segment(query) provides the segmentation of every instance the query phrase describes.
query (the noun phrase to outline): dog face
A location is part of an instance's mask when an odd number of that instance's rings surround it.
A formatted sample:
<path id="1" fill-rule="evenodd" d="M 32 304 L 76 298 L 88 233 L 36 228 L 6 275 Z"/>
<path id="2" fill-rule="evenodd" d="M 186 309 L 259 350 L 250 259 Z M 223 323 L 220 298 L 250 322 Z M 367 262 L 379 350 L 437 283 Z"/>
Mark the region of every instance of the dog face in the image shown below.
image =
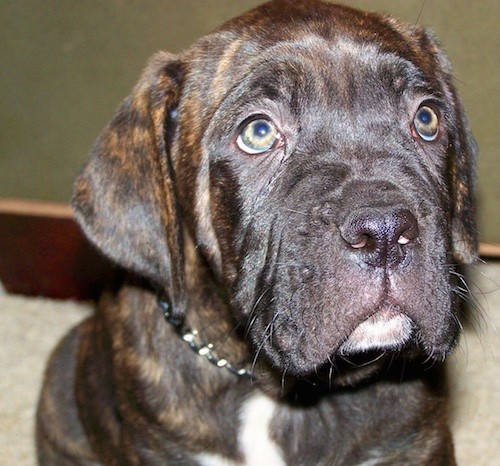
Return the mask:
<path id="1" fill-rule="evenodd" d="M 451 82 L 449 65 L 431 37 L 424 30 L 399 24 L 394 20 L 316 1 L 302 2 L 274 1 L 230 22 L 177 58 L 161 53 L 153 59 L 136 89 L 101 136 L 76 186 L 74 202 L 77 217 L 90 238 L 108 255 L 122 265 L 150 278 L 167 292 L 177 317 L 182 317 L 189 304 L 184 285 L 183 230 L 187 230 L 227 293 L 237 318 L 245 324 L 256 351 L 278 368 L 292 374 L 308 374 L 331 362 L 336 355 L 417 346 L 430 357 L 440 359 L 452 349 L 458 331 L 453 261 L 470 262 L 477 251 L 473 214 L 473 162 L 475 149 L 464 115 Z"/>

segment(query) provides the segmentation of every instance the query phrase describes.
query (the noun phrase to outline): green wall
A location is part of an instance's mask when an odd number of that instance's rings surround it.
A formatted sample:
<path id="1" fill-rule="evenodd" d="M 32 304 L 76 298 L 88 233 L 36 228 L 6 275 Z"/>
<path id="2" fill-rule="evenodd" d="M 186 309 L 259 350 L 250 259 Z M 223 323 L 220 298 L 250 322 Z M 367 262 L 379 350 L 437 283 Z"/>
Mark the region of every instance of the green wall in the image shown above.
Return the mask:
<path id="1" fill-rule="evenodd" d="M 72 181 L 99 131 L 111 117 L 118 104 L 130 91 L 148 57 L 157 50 L 179 51 L 224 21 L 263 1 L 257 0 L 82 0 L 0 0 L 0 197 L 22 197 L 65 202 L 69 199 Z M 480 230 L 483 241 L 500 242 L 500 158 L 497 153 L 500 142 L 497 112 L 499 105 L 499 59 L 498 55 L 500 4 L 498 0 L 467 1 L 463 0 L 347 0 L 342 3 L 369 9 L 387 12 L 407 21 L 429 26 L 436 32 L 454 65 L 456 79 L 481 150 L 479 166 L 480 186 Z"/>

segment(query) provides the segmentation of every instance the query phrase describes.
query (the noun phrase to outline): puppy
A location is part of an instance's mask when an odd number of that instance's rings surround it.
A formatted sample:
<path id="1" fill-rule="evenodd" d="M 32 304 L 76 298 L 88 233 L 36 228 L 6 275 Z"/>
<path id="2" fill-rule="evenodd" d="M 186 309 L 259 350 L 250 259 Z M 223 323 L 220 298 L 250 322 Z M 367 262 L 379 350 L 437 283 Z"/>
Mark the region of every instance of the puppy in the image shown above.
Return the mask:
<path id="1" fill-rule="evenodd" d="M 105 292 L 94 315 L 72 331 L 57 348 L 49 364 L 39 406 L 37 428 L 39 461 L 46 465 L 455 465 L 440 363 L 456 344 L 459 325 L 457 265 L 474 261 L 477 248 L 474 214 L 474 172 L 475 146 L 453 84 L 448 61 L 430 33 L 387 17 L 313 0 L 275 0 L 225 24 L 178 57 L 162 52 L 153 57 L 139 82 L 100 136 L 75 186 L 73 205 L 76 217 L 89 239 L 122 270 L 120 281 Z"/>

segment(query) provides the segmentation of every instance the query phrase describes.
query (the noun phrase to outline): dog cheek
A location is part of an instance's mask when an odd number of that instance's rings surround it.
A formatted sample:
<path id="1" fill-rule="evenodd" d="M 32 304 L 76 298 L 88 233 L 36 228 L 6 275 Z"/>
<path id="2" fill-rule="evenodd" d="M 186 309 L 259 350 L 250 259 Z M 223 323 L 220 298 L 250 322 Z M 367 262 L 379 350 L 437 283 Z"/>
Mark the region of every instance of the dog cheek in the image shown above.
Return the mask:
<path id="1" fill-rule="evenodd" d="M 303 375 L 311 372 L 331 361 L 341 344 L 354 329 L 360 319 L 367 317 L 375 304 L 380 298 L 382 276 L 374 276 L 369 279 L 353 272 L 340 255 L 330 248 L 327 261 L 318 255 L 318 251 L 326 251 L 324 243 L 321 248 L 313 248 L 317 257 L 310 250 L 305 256 L 317 266 L 307 267 L 282 267 L 277 272 L 273 286 L 256 313 L 258 322 L 253 330 L 265 333 L 263 337 L 256 337 L 256 342 L 274 364 L 294 374 Z M 292 263 L 298 261 L 281 257 L 279 262 Z M 266 308 L 270 302 L 270 309 Z"/>
<path id="2" fill-rule="evenodd" d="M 229 165 L 223 162 L 216 162 L 210 168 L 209 179 L 206 188 L 199 192 L 195 201 L 198 207 L 198 214 L 193 220 L 196 237 L 197 248 L 203 255 L 218 279 L 230 286 L 236 278 L 237 274 L 238 252 L 236 236 L 241 216 L 240 186 L 237 177 Z"/>
<path id="3" fill-rule="evenodd" d="M 435 248 L 428 248 L 432 251 L 421 254 L 409 268 L 406 274 L 395 275 L 391 279 L 391 287 L 393 291 L 393 296 L 415 324 L 415 331 L 418 342 L 426 353 L 438 359 L 442 356 L 450 352 L 455 342 L 459 328 L 457 313 L 457 303 L 454 299 L 450 273 L 446 265 L 444 252 L 440 252 Z"/>

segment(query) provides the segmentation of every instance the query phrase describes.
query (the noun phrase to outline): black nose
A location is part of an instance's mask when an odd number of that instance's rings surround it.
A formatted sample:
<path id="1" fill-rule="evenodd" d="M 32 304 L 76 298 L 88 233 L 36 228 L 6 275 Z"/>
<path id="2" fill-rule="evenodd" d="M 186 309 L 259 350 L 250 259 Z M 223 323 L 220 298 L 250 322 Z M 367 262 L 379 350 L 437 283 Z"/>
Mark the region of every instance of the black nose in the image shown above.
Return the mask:
<path id="1" fill-rule="evenodd" d="M 388 208 L 383 209 L 373 208 L 362 208 L 351 213 L 340 228 L 340 233 L 351 249 L 356 252 L 363 262 L 374 267 L 393 267 L 399 265 L 407 255 L 408 247 L 419 236 L 418 223 L 415 217 L 409 210 Z"/>

